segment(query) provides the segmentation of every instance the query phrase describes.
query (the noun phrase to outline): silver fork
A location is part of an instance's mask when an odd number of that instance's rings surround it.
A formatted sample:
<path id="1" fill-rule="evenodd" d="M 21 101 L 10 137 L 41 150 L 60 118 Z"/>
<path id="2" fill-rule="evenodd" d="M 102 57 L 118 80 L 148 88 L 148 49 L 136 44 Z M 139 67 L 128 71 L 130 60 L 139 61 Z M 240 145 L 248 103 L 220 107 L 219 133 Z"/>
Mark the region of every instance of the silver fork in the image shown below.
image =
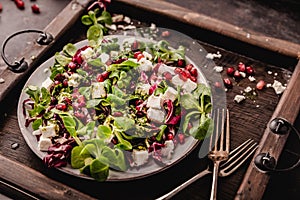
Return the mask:
<path id="1" fill-rule="evenodd" d="M 243 143 L 230 152 L 229 157 L 229 159 L 224 163 L 220 165 L 220 171 L 218 175 L 221 177 L 225 177 L 230 175 L 238 169 L 250 156 L 254 153 L 258 146 L 256 142 L 255 143 L 253 139 L 249 139 Z M 208 174 L 211 174 L 212 172 L 208 166 L 205 170 L 199 173 L 190 179 L 174 189 L 166 194 L 162 196 L 155 200 L 167 200 L 169 199 L 197 180 L 204 176 Z"/>
<path id="2" fill-rule="evenodd" d="M 226 113 L 226 134 L 224 130 L 225 114 L 225 110 L 223 109 L 218 109 L 214 112 L 216 112 L 215 116 L 216 124 L 214 134 L 211 135 L 210 144 L 210 148 L 211 150 L 208 155 L 208 158 L 212 160 L 214 165 L 213 174 L 213 178 L 211 191 L 210 200 L 216 200 L 217 190 L 217 183 L 219 170 L 219 166 L 222 161 L 228 160 L 230 145 L 230 137 L 229 116 L 229 112 L 227 108 Z M 220 120 L 220 116 L 221 114 L 221 118 Z"/>

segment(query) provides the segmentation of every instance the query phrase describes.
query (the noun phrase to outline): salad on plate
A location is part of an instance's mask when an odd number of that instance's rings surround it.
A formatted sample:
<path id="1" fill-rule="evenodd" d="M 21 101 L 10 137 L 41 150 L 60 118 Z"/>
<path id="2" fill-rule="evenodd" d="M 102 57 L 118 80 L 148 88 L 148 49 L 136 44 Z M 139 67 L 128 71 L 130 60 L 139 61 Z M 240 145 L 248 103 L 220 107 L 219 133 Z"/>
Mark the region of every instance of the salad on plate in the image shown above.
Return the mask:
<path id="1" fill-rule="evenodd" d="M 111 171 L 130 172 L 138 172 L 149 165 L 165 166 L 173 162 L 176 151 L 181 146 L 188 145 L 188 150 L 212 131 L 212 121 L 210 114 L 212 107 L 211 92 L 205 81 L 201 72 L 193 62 L 186 57 L 184 47 L 180 45 L 176 48 L 172 48 L 166 40 L 155 41 L 131 36 L 118 35 L 105 37 L 97 44 L 86 41 L 80 45 L 67 44 L 62 51 L 54 56 L 54 62 L 48 69 L 49 76 L 39 85 L 27 84 L 24 91 L 27 97 L 22 103 L 25 126 L 35 138 L 37 149 L 44 153 L 43 161 L 49 167 L 68 167 L 79 170 L 79 172 L 100 181 L 107 180 Z M 185 148 L 183 153 L 187 153 Z"/>

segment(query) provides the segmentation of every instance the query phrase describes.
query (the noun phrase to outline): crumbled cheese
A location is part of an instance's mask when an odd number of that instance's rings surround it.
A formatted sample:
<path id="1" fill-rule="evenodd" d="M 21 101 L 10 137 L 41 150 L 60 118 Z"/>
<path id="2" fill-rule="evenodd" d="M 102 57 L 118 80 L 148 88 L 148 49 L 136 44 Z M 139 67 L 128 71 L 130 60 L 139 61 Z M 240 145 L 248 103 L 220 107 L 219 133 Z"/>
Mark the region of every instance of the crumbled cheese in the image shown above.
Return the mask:
<path id="1" fill-rule="evenodd" d="M 173 102 L 177 97 L 178 93 L 177 90 L 176 90 L 172 87 L 169 86 L 165 92 L 162 97 L 164 100 L 169 99 Z"/>
<path id="2" fill-rule="evenodd" d="M 147 150 L 138 150 L 134 149 L 132 153 L 132 155 L 133 161 L 136 166 L 140 166 L 146 163 L 147 163 L 149 155 Z"/>
<path id="3" fill-rule="evenodd" d="M 114 24 L 110 24 L 112 25 L 105 24 L 105 27 L 111 30 L 116 31 L 117 30 L 117 26 Z"/>
<path id="4" fill-rule="evenodd" d="M 220 73 L 221 72 L 223 71 L 223 67 L 221 66 L 215 66 L 214 69 L 215 71 Z"/>
<path id="5" fill-rule="evenodd" d="M 243 90 L 247 93 L 248 93 L 252 91 L 252 88 L 249 86 Z"/>
<path id="6" fill-rule="evenodd" d="M 150 91 L 151 85 L 149 84 L 143 84 L 138 86 L 137 87 L 137 93 L 140 93 L 141 95 L 145 95 L 149 94 L 149 89 Z"/>
<path id="7" fill-rule="evenodd" d="M 277 76 L 278 74 L 279 73 L 274 73 L 274 76 Z"/>
<path id="8" fill-rule="evenodd" d="M 152 23 L 151 22 L 150 29 L 151 30 L 156 30 L 156 24 Z"/>
<path id="9" fill-rule="evenodd" d="M 157 75 L 162 76 L 165 72 L 169 72 L 171 75 L 175 75 L 175 71 L 173 70 L 176 68 L 168 66 L 164 64 L 161 64 L 158 69 L 157 74 Z"/>
<path id="10" fill-rule="evenodd" d="M 74 73 L 69 77 L 68 84 L 69 86 L 78 87 L 80 83 L 80 79 L 83 77 L 79 75 L 80 74 Z"/>
<path id="11" fill-rule="evenodd" d="M 266 72 L 270 75 L 274 72 L 271 71 Z"/>
<path id="12" fill-rule="evenodd" d="M 106 91 L 104 86 L 104 82 L 94 82 L 96 83 L 92 83 L 92 87 L 91 94 L 93 99 L 98 98 L 102 98 L 106 96 Z"/>
<path id="13" fill-rule="evenodd" d="M 117 57 L 118 55 L 118 51 L 110 51 L 110 56 L 113 57 Z"/>
<path id="14" fill-rule="evenodd" d="M 146 106 L 151 108 L 160 109 L 161 109 L 162 98 L 161 94 L 160 96 L 156 96 L 152 95 L 148 98 L 147 104 Z"/>
<path id="15" fill-rule="evenodd" d="M 283 93 L 286 88 L 286 87 L 283 86 L 282 83 L 276 80 L 274 80 L 274 82 L 272 86 L 274 89 L 276 94 L 280 94 Z"/>
<path id="16" fill-rule="evenodd" d="M 104 53 L 102 53 L 99 57 L 102 63 L 106 63 L 109 59 L 110 57 L 108 54 Z"/>
<path id="17" fill-rule="evenodd" d="M 178 74 L 174 76 L 171 81 L 175 86 L 182 86 L 185 82 L 180 78 Z"/>
<path id="18" fill-rule="evenodd" d="M 194 82 L 189 79 L 183 84 L 182 88 L 188 93 L 189 93 L 196 89 L 197 87 L 197 83 Z"/>
<path id="19" fill-rule="evenodd" d="M 245 96 L 241 95 L 237 95 L 234 97 L 234 101 L 237 103 L 239 103 L 246 99 Z"/>
<path id="20" fill-rule="evenodd" d="M 150 108 L 147 111 L 147 117 L 152 121 L 160 123 L 164 122 L 165 115 L 166 113 L 164 111 L 156 109 Z"/>
<path id="21" fill-rule="evenodd" d="M 84 60 L 88 60 L 89 59 L 93 56 L 94 52 L 92 48 L 89 47 L 87 48 L 83 51 L 82 50 L 80 54 L 81 56 Z"/>
<path id="22" fill-rule="evenodd" d="M 268 88 L 272 87 L 272 84 L 267 84 L 266 87 Z"/>
<path id="23" fill-rule="evenodd" d="M 41 151 L 48 151 L 48 149 L 52 144 L 51 139 L 43 136 L 42 135 L 39 139 L 38 145 L 38 149 Z"/>
<path id="24" fill-rule="evenodd" d="M 41 133 L 39 129 L 34 131 L 33 130 L 32 135 L 38 136 L 39 135 L 41 135 Z"/>
<path id="25" fill-rule="evenodd" d="M 239 73 L 244 79 L 246 77 L 246 73 L 244 72 L 239 72 Z"/>
<path id="26" fill-rule="evenodd" d="M 132 21 L 131 20 L 129 17 L 125 16 L 123 20 L 123 21 L 128 24 Z"/>
<path id="27" fill-rule="evenodd" d="M 206 56 L 207 59 L 222 58 L 220 57 L 222 56 L 218 51 L 215 55 L 215 53 L 208 53 Z"/>
<path id="28" fill-rule="evenodd" d="M 251 81 L 249 82 L 253 82 L 257 79 L 254 78 L 256 77 L 250 76 L 247 78 Z"/>
<path id="29" fill-rule="evenodd" d="M 140 64 L 139 69 L 142 71 L 151 71 L 152 69 L 152 62 L 149 60 L 148 60 L 144 57 L 145 58 L 141 58 L 138 62 Z"/>
<path id="30" fill-rule="evenodd" d="M 147 60 L 152 60 L 152 58 L 153 58 L 151 54 L 145 51 L 142 52 L 142 53 Z"/>
<path id="31" fill-rule="evenodd" d="M 50 90 L 50 88 L 53 83 L 53 81 L 49 78 L 51 77 L 46 77 L 48 78 L 44 81 L 43 82 L 41 86 L 42 87 L 47 88 L 45 89 Z"/>
<path id="32" fill-rule="evenodd" d="M 57 129 L 56 125 L 52 124 L 51 124 L 47 126 L 41 126 L 40 125 L 39 130 L 43 137 L 49 138 L 52 137 L 56 136 L 56 127 Z"/>
<path id="33" fill-rule="evenodd" d="M 172 158 L 172 154 L 174 149 L 174 142 L 172 140 L 168 140 L 166 141 L 165 141 L 164 145 L 165 145 L 161 150 L 162 155 L 168 157 L 166 158 L 170 160 Z"/>

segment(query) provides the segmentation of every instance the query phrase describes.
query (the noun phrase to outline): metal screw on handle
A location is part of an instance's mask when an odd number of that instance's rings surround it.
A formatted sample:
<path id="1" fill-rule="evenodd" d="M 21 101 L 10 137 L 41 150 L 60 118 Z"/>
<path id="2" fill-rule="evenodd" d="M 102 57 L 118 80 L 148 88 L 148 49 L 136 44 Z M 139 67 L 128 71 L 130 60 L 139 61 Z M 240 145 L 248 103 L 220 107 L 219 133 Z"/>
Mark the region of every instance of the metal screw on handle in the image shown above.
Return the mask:
<path id="1" fill-rule="evenodd" d="M 280 172 L 289 171 L 299 166 L 300 164 L 300 157 L 299 159 L 295 164 L 290 167 L 282 169 L 277 169 L 276 166 L 276 160 L 275 158 L 271 156 L 269 152 L 265 153 L 261 153 L 256 156 L 254 160 L 254 164 L 255 164 L 257 168 L 265 172 Z M 297 134 L 300 141 L 300 134 L 294 126 L 289 122 L 285 119 L 280 117 L 274 119 L 270 122 L 269 127 L 270 129 L 273 133 L 282 135 L 287 133 L 291 130 Z"/>
<path id="2" fill-rule="evenodd" d="M 28 67 L 28 63 L 26 62 L 24 57 L 19 60 L 20 61 L 15 61 L 12 63 L 9 62 L 5 55 L 5 48 L 9 40 L 16 36 L 16 35 L 20 35 L 20 34 L 33 32 L 34 33 L 41 33 L 36 41 L 36 42 L 41 45 L 46 45 L 50 44 L 53 40 L 53 36 L 49 33 L 40 30 L 36 30 L 28 29 L 26 30 L 24 30 L 16 32 L 9 36 L 3 43 L 1 49 L 1 56 L 6 64 L 8 65 L 8 69 L 16 73 L 24 72 Z"/>

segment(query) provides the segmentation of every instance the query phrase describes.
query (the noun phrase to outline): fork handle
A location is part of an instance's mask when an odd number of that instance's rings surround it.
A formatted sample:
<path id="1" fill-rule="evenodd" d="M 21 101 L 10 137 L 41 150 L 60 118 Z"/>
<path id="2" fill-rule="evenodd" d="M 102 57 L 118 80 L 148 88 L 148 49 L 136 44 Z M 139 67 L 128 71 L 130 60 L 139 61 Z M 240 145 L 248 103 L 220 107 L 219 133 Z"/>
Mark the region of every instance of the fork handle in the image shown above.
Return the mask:
<path id="1" fill-rule="evenodd" d="M 219 161 L 215 161 L 214 163 L 213 174 L 212 186 L 211 191 L 210 200 L 216 200 L 217 192 L 217 185 L 218 179 L 219 165 Z"/>
<path id="2" fill-rule="evenodd" d="M 206 175 L 212 173 L 208 168 L 207 168 L 190 179 L 177 187 L 168 193 L 156 199 L 157 200 L 167 200 L 169 199 L 188 186 L 197 180 Z"/>

